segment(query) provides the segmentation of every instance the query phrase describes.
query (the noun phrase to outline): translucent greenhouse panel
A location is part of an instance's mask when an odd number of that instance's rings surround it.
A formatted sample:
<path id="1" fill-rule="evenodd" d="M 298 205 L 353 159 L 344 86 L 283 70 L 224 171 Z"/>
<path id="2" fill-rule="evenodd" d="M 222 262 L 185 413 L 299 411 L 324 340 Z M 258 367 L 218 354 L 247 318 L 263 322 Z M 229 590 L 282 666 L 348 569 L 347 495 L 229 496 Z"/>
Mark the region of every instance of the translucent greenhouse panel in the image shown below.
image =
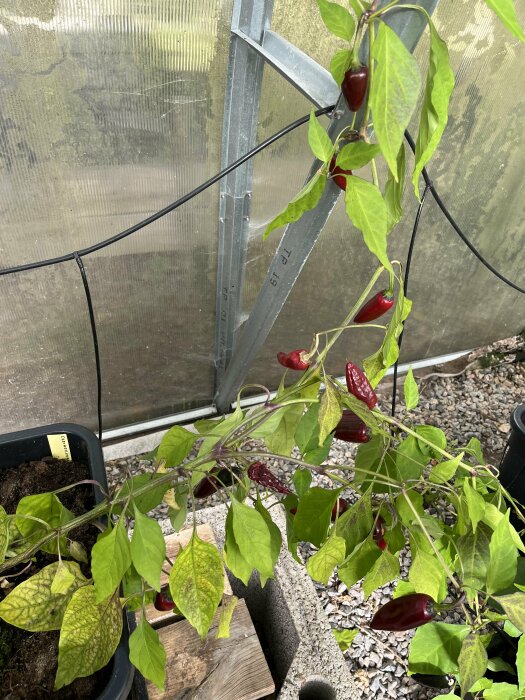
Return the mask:
<path id="1" fill-rule="evenodd" d="M 484 3 L 441 1 L 434 19 L 440 32 L 449 39 L 451 60 L 456 79 L 447 132 L 428 170 L 441 196 L 473 244 L 498 269 L 516 283 L 525 286 L 523 267 L 523 221 L 525 217 L 525 151 L 522 147 L 525 106 L 521 80 L 525 70 L 525 49 L 505 30 Z M 525 306 L 522 295 L 505 285 L 487 270 L 462 242 L 428 195 L 415 248 L 408 295 L 415 301 L 403 343 L 402 361 L 422 359 L 469 348 L 520 332 L 525 326 Z M 313 332 L 338 326 L 377 266 L 358 233 L 347 221 L 342 195 L 246 381 L 275 385 L 281 373 L 274 353 L 309 346 Z M 298 131 L 256 162 L 253 201 L 257 215 L 250 244 L 251 284 L 247 282 L 245 316 L 256 297 L 255 280 L 262 281 L 283 229 L 276 230 L 264 244 L 260 238 L 265 225 L 299 189 L 312 162 L 304 131 Z M 318 27 L 314 32 L 311 12 L 304 12 L 289 0 L 277 0 L 272 27 L 326 67 L 334 47 Z M 282 78 L 269 72 L 265 77 L 265 91 L 281 97 L 280 109 L 273 103 L 267 112 L 263 100 L 260 117 L 265 129 L 305 112 L 304 98 L 287 85 L 283 87 Z M 358 330 L 343 336 L 333 357 L 330 369 L 341 374 L 347 358 L 360 359 L 378 346 L 380 331 Z M 405 260 L 417 204 L 412 188 L 405 193 L 405 221 L 394 230 L 389 240 L 390 257 Z M 419 61 L 426 57 L 429 39 L 425 36 L 416 51 Z M 407 146 L 408 168 L 414 163 Z M 410 129 L 417 137 L 417 121 Z"/>
<path id="2" fill-rule="evenodd" d="M 0 120 L 0 186 L 2 209 L 0 236 L 3 268 L 68 253 L 112 236 L 188 192 L 220 169 L 221 136 L 232 5 L 231 0 L 130 3 L 109 0 L 85 3 L 28 0 L 0 13 L 0 94 L 3 108 Z M 103 384 L 104 428 L 210 403 L 212 397 L 219 188 L 214 187 L 150 227 L 85 259 L 99 331 Z M 0 278 L 0 319 L 4 330 L 1 355 L 3 384 L 0 432 L 53 421 L 74 419 L 95 427 L 96 408 L 92 341 L 79 273 L 74 262 Z"/>

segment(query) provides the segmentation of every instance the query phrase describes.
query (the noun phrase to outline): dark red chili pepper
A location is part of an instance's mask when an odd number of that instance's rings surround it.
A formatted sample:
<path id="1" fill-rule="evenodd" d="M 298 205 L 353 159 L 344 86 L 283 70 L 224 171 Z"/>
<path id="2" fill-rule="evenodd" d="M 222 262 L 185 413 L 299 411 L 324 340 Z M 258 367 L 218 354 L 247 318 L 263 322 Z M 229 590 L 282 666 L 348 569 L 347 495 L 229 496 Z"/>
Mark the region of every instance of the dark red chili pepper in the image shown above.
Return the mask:
<path id="1" fill-rule="evenodd" d="M 364 304 L 357 314 L 354 319 L 354 323 L 365 323 L 377 319 L 387 312 L 394 305 L 394 296 L 389 290 L 382 290 Z"/>
<path id="2" fill-rule="evenodd" d="M 346 365 L 346 382 L 349 393 L 353 395 L 357 398 L 362 401 L 371 409 L 377 404 L 377 397 L 366 376 L 360 368 L 352 362 L 348 362 Z"/>
<path id="3" fill-rule="evenodd" d="M 349 410 L 344 410 L 341 418 L 335 429 L 334 434 L 335 438 L 348 442 L 365 443 L 371 439 L 371 432 L 368 426 L 355 414 Z"/>
<path id="4" fill-rule="evenodd" d="M 278 362 L 285 367 L 296 370 L 307 370 L 311 364 L 302 358 L 309 352 L 305 348 L 300 350 L 296 350 L 289 353 L 279 352 L 277 355 Z"/>
<path id="5" fill-rule="evenodd" d="M 156 594 L 154 602 L 154 606 L 157 610 L 162 611 L 169 611 L 175 609 L 175 605 L 170 592 L 167 588 L 162 590 Z"/>
<path id="6" fill-rule="evenodd" d="M 272 473 L 266 465 L 262 462 L 255 462 L 248 468 L 248 477 L 253 481 L 273 491 L 287 495 L 292 494 L 292 491 Z"/>
<path id="7" fill-rule="evenodd" d="M 383 551 L 386 549 L 387 549 L 388 545 L 384 538 L 380 538 L 379 540 L 375 540 L 378 547 Z"/>
<path id="8" fill-rule="evenodd" d="M 414 593 L 391 600 L 377 611 L 371 621 L 370 626 L 373 629 L 392 631 L 404 631 L 418 627 L 427 623 L 434 619 L 436 615 L 435 602 L 428 594 Z"/>
<path id="9" fill-rule="evenodd" d="M 217 491 L 225 487 L 233 484 L 236 480 L 234 475 L 236 470 L 214 468 L 198 483 L 193 492 L 194 497 L 200 499 L 207 498 Z"/>
<path id="10" fill-rule="evenodd" d="M 346 187 L 347 183 L 345 175 L 352 175 L 352 171 L 343 169 L 336 165 L 336 155 L 334 155 L 331 160 L 329 167 L 329 173 L 332 178 L 340 189 L 346 191 Z"/>
<path id="11" fill-rule="evenodd" d="M 352 112 L 357 112 L 364 100 L 368 85 L 368 67 L 361 65 L 347 70 L 342 82 L 341 88 L 349 108 Z"/>
<path id="12" fill-rule="evenodd" d="M 374 526 L 373 538 L 376 542 L 380 540 L 384 537 L 385 531 L 385 526 L 384 528 L 385 522 L 381 515 L 376 516 L 374 514 L 375 519 Z"/>

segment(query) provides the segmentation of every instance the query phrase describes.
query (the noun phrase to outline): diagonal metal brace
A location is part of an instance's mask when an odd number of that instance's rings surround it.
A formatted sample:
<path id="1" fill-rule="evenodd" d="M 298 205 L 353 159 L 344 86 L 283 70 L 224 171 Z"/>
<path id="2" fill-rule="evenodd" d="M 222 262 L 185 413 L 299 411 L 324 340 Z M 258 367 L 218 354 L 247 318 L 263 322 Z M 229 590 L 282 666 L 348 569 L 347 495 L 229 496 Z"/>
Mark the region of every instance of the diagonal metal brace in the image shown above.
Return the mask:
<path id="1" fill-rule="evenodd" d="M 264 282 L 248 319 L 239 334 L 233 354 L 216 392 L 215 405 L 220 413 L 228 412 L 235 397 L 254 359 L 265 341 L 336 203 L 341 190 L 330 180 L 316 209 L 305 213 L 299 221 L 287 226 L 269 268 Z M 393 10 L 385 17 L 385 21 L 398 35 L 409 51 L 413 52 L 426 26 L 426 20 L 419 11 L 399 11 Z M 342 129 L 350 125 L 353 117 L 340 97 L 327 132 L 333 142 Z M 419 0 L 416 4 L 424 8 L 430 15 L 438 4 L 438 0 Z M 316 160 L 311 167 L 306 181 L 310 180 L 321 164 Z M 327 94 L 333 89 L 333 80 L 330 75 L 326 82 Z M 363 117 L 363 109 L 357 116 L 356 128 L 360 127 Z M 319 92 L 308 96 L 318 105 Z M 362 51 L 367 51 L 367 46 L 362 46 Z M 382 5 L 386 4 L 387 0 L 382 0 Z M 322 74 L 318 70 L 317 79 Z"/>

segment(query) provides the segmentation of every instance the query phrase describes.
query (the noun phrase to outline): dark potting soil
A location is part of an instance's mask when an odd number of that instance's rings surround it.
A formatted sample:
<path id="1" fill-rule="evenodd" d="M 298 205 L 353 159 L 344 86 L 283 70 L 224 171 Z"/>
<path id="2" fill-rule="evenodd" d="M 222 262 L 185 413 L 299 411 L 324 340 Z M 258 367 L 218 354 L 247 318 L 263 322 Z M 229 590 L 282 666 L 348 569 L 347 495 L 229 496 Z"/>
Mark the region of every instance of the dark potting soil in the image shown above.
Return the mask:
<path id="1" fill-rule="evenodd" d="M 0 700 L 94 700 L 107 684 L 111 672 L 112 662 L 92 676 L 78 679 L 58 691 L 53 692 L 54 681 L 58 664 L 59 631 L 30 633 L 12 626 L 0 620 Z M 88 468 L 83 464 L 44 458 L 43 460 L 22 464 L 18 467 L 2 470 L 0 465 L 0 503 L 9 515 L 14 513 L 18 502 L 23 496 L 56 490 L 73 483 L 91 478 Z M 78 516 L 94 505 L 93 490 L 91 484 L 82 484 L 57 495 L 64 506 Z M 92 525 L 87 525 L 72 531 L 72 537 L 83 544 L 88 553 L 96 540 L 98 529 Z M 57 560 L 56 556 L 39 553 L 28 571 L 15 579 L 17 584 L 35 574 L 38 569 Z M 89 576 L 89 567 L 81 563 L 84 575 Z M 0 597 L 6 596 L 10 589 L 0 589 Z"/>

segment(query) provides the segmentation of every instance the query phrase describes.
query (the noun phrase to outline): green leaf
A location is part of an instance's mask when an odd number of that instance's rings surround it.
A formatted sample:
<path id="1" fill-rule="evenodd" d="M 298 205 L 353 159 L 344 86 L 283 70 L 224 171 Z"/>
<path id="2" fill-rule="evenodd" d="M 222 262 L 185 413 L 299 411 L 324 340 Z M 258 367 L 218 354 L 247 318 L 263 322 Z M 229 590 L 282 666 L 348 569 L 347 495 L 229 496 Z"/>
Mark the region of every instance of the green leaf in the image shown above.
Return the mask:
<path id="1" fill-rule="evenodd" d="M 266 444 L 269 451 L 273 453 L 286 456 L 290 456 L 295 443 L 295 432 L 303 414 L 304 404 L 292 404 L 276 411 L 279 415 L 280 419 L 271 434 L 266 437 Z"/>
<path id="2" fill-rule="evenodd" d="M 263 240 L 265 240 L 273 230 L 287 224 L 299 220 L 304 213 L 316 207 L 324 191 L 326 182 L 326 174 L 318 171 L 295 197 L 289 203 L 286 208 L 275 217 L 268 225 L 263 235 Z"/>
<path id="3" fill-rule="evenodd" d="M 480 442 L 477 438 L 473 437 L 469 441 L 467 445 L 464 449 L 464 451 L 476 458 L 478 464 L 484 465 L 485 461 L 482 450 Z"/>
<path id="4" fill-rule="evenodd" d="M 142 514 L 135 508 L 135 521 L 131 543 L 131 558 L 136 571 L 142 576 L 149 585 L 157 591 L 161 591 L 160 578 L 166 554 L 166 545 L 160 525 L 157 521 Z"/>
<path id="5" fill-rule="evenodd" d="M 5 556 L 7 549 L 9 541 L 9 520 L 5 510 L 1 505 L 0 508 L 0 565 L 5 561 Z"/>
<path id="6" fill-rule="evenodd" d="M 312 473 L 307 469 L 297 469 L 293 475 L 293 480 L 296 492 L 298 497 L 301 498 L 309 489 L 311 484 L 312 478 Z"/>
<path id="7" fill-rule="evenodd" d="M 145 618 L 142 618 L 140 622 L 130 636 L 129 641 L 129 657 L 131 662 L 145 678 L 153 682 L 160 690 L 164 690 L 166 670 L 166 651 L 160 640 L 158 632 L 152 628 Z"/>
<path id="8" fill-rule="evenodd" d="M 350 647 L 357 634 L 359 634 L 359 629 L 333 629 L 332 631 L 337 642 L 339 647 L 343 653 Z"/>
<path id="9" fill-rule="evenodd" d="M 235 539 L 233 528 L 233 512 L 230 506 L 226 519 L 225 528 L 225 544 L 223 554 L 226 565 L 233 575 L 239 579 L 247 586 L 254 567 L 250 565 L 242 555 Z"/>
<path id="10" fill-rule="evenodd" d="M 400 495 L 396 498 L 396 511 L 401 521 L 405 526 L 410 526 L 416 519 L 413 510 L 414 508 L 419 516 L 424 516 L 423 501 L 422 494 L 412 490 Z M 408 502 L 409 500 L 412 507 L 412 509 Z"/>
<path id="11" fill-rule="evenodd" d="M 413 375 L 412 367 L 410 365 L 406 376 L 403 387 L 404 391 L 404 397 L 407 410 L 411 410 L 417 406 L 419 402 L 419 393 L 417 385 Z"/>
<path id="12" fill-rule="evenodd" d="M 516 14 L 515 6 L 513 0 L 485 0 L 488 7 L 494 11 L 507 29 L 520 40 L 525 42 L 525 35 L 519 24 Z"/>
<path id="13" fill-rule="evenodd" d="M 265 521 L 269 530 L 271 539 L 272 572 L 279 557 L 282 544 L 282 536 L 279 527 L 274 523 L 268 510 L 264 506 L 259 497 L 255 504 L 256 510 L 261 514 Z M 268 577 L 264 576 L 260 571 L 261 585 L 263 588 Z"/>
<path id="14" fill-rule="evenodd" d="M 396 169 L 398 177 L 397 181 L 389 170 L 389 172 L 385 188 L 384 198 L 387 212 L 387 232 L 389 233 L 401 219 L 403 214 L 402 204 L 405 181 L 405 147 L 402 143 L 397 158 L 396 165 Z"/>
<path id="15" fill-rule="evenodd" d="M 362 232 L 364 241 L 368 248 L 378 259 L 387 270 L 392 270 L 387 252 L 387 221 L 386 206 L 380 191 L 376 185 L 356 176 L 347 176 L 347 183 L 345 201 L 347 214 L 354 225 Z"/>
<path id="16" fill-rule="evenodd" d="M 451 460 L 447 460 L 439 463 L 432 468 L 429 474 L 429 479 L 432 483 L 441 484 L 450 480 L 455 474 L 458 468 L 459 464 L 462 460 L 464 456 L 464 452 L 461 453 Z"/>
<path id="17" fill-rule="evenodd" d="M 294 518 L 294 539 L 312 543 L 315 547 L 320 547 L 325 538 L 330 525 L 332 509 L 340 493 L 341 489 L 333 489 L 329 490 L 318 487 L 314 487 L 309 490 L 299 501 L 296 514 Z"/>
<path id="18" fill-rule="evenodd" d="M 63 506 L 56 494 L 51 492 L 46 492 L 39 494 L 23 497 L 18 503 L 14 520 L 14 525 L 24 537 L 37 539 L 50 529 L 56 529 L 70 521 L 76 516 Z M 45 551 L 54 554 L 58 553 L 58 545 L 62 554 L 67 554 L 66 537 L 60 537 L 59 539 L 55 539 L 41 548 Z M 48 528 L 41 522 L 29 518 L 38 518 L 38 519 L 47 523 Z"/>
<path id="19" fill-rule="evenodd" d="M 491 538 L 489 547 L 490 553 L 490 558 L 487 570 L 487 580 L 486 587 L 487 593 L 491 594 L 504 589 L 511 585 L 514 581 L 516 576 L 518 552 L 512 540 L 509 529 L 510 524 L 509 520 L 510 514 L 510 508 L 506 514 L 500 521 L 493 533 Z"/>
<path id="20" fill-rule="evenodd" d="M 326 585 L 335 567 L 342 563 L 345 558 L 346 550 L 345 540 L 337 535 L 332 535 L 313 556 L 308 559 L 306 567 L 310 576 L 315 580 Z"/>
<path id="21" fill-rule="evenodd" d="M 372 470 L 379 461 L 384 449 L 384 441 L 381 435 L 374 434 L 369 442 L 359 445 L 356 453 L 355 462 L 355 467 L 356 471 L 363 470 Z"/>
<path id="22" fill-rule="evenodd" d="M 382 152 L 378 144 L 372 144 L 361 141 L 357 141 L 348 144 L 343 147 L 337 156 L 336 165 L 344 169 L 358 169 L 363 167 L 379 154 Z"/>
<path id="23" fill-rule="evenodd" d="M 125 481 L 117 494 L 117 498 L 125 498 L 130 497 L 130 502 L 138 508 L 142 513 L 146 513 L 152 510 L 162 503 L 165 492 L 171 488 L 170 483 L 164 483 L 157 486 L 141 496 L 135 497 L 133 494 L 140 488 L 162 478 L 162 474 L 157 474 L 148 473 L 137 475 Z M 122 506 L 115 506 L 112 511 L 116 514 L 122 513 Z"/>
<path id="24" fill-rule="evenodd" d="M 62 566 L 74 576 L 67 592 L 59 591 L 53 593 L 51 589 L 60 565 L 58 561 L 45 567 L 10 591 L 0 603 L 0 618 L 9 624 L 31 632 L 56 630 L 60 628 L 66 608 L 74 592 L 81 586 L 85 585 L 87 581 L 76 562 L 63 561 Z"/>
<path id="25" fill-rule="evenodd" d="M 53 595 L 66 595 L 70 590 L 76 579 L 75 573 L 63 561 L 59 561 L 59 565 L 56 572 L 50 587 L 50 593 Z"/>
<path id="26" fill-rule="evenodd" d="M 175 425 L 164 435 L 157 450 L 157 461 L 165 460 L 167 467 L 174 467 L 179 465 L 189 454 L 194 444 L 199 438 L 198 434 L 191 432 L 179 425 Z"/>
<path id="27" fill-rule="evenodd" d="M 510 621 L 523 633 L 525 633 L 525 593 L 521 592 L 503 596 L 494 596 L 494 599 L 502 606 Z"/>
<path id="28" fill-rule="evenodd" d="M 400 572 L 399 558 L 395 556 L 386 548 L 374 563 L 372 567 L 366 576 L 362 587 L 366 599 L 374 590 L 398 577 Z"/>
<path id="29" fill-rule="evenodd" d="M 335 428 L 341 419 L 342 413 L 341 401 L 339 392 L 332 383 L 328 377 L 325 386 L 325 390 L 321 397 L 318 417 L 319 427 L 319 439 L 320 443 L 324 443 L 328 436 Z"/>
<path id="30" fill-rule="evenodd" d="M 415 592 L 430 595 L 435 601 L 440 602 L 446 594 L 446 576 L 442 566 L 434 556 L 428 552 L 418 548 L 413 556 L 413 561 L 409 571 L 409 580 L 412 585 Z"/>
<path id="31" fill-rule="evenodd" d="M 83 563 L 88 563 L 88 558 L 87 553 L 84 547 L 81 543 L 74 541 L 70 541 L 68 544 L 68 548 L 70 556 L 76 560 Z"/>
<path id="32" fill-rule="evenodd" d="M 516 659 L 516 667 L 518 675 L 518 680 L 519 690 L 521 694 L 525 694 L 525 638 L 523 635 L 518 642 L 518 649 Z"/>
<path id="33" fill-rule="evenodd" d="M 486 689 L 483 695 L 484 700 L 521 700 L 519 691 L 517 685 L 505 683 L 493 683 L 489 689 Z"/>
<path id="34" fill-rule="evenodd" d="M 122 593 L 123 597 L 128 599 L 126 603 L 126 607 L 128 611 L 140 610 L 144 601 L 144 605 L 148 605 L 154 601 L 155 595 L 154 591 L 143 591 L 143 586 L 144 582 L 142 578 L 138 573 L 132 564 L 125 574 L 122 580 Z"/>
<path id="35" fill-rule="evenodd" d="M 394 599 L 403 596 L 414 593 L 416 592 L 414 586 L 410 582 L 400 579 L 399 579 L 395 588 L 393 596 Z"/>
<path id="36" fill-rule="evenodd" d="M 444 675 L 445 674 L 457 674 L 459 670 L 458 660 L 464 638 L 470 633 L 470 626 L 437 622 L 431 622 L 417 629 L 410 645 L 409 660 L 409 673 L 415 673 Z"/>
<path id="37" fill-rule="evenodd" d="M 506 672 L 512 675 L 516 675 L 516 669 L 507 662 L 500 657 L 495 657 L 488 659 L 487 669 L 496 672 Z"/>
<path id="38" fill-rule="evenodd" d="M 355 29 L 355 23 L 353 18 L 347 10 L 338 4 L 324 0 L 316 0 L 319 8 L 322 20 L 329 31 L 336 36 L 350 42 L 353 37 Z"/>
<path id="39" fill-rule="evenodd" d="M 504 625 L 504 632 L 508 635 L 516 638 L 521 636 L 522 632 L 514 625 L 508 620 L 505 620 Z"/>
<path id="40" fill-rule="evenodd" d="M 261 513 L 254 509 L 233 499 L 231 507 L 233 523 L 233 533 L 241 555 L 251 567 L 257 569 L 264 578 L 272 578 L 275 561 L 275 544 L 268 523 Z"/>
<path id="41" fill-rule="evenodd" d="M 456 570 L 463 579 L 464 584 L 470 587 L 482 589 L 485 584 L 489 559 L 489 545 L 491 533 L 486 526 L 480 523 L 476 532 L 470 531 L 460 537 L 455 543 L 458 556 L 458 560 L 456 564 Z"/>
<path id="42" fill-rule="evenodd" d="M 308 139 L 310 147 L 314 155 L 320 160 L 324 162 L 329 161 L 332 156 L 334 148 L 326 132 L 315 115 L 315 109 L 311 108 L 308 133 Z"/>
<path id="43" fill-rule="evenodd" d="M 395 454 L 395 461 L 400 477 L 404 482 L 412 479 L 417 479 L 421 476 L 428 461 L 419 448 L 417 439 L 412 436 L 409 436 L 399 444 Z"/>
<path id="44" fill-rule="evenodd" d="M 125 573 L 131 564 L 131 552 L 130 543 L 123 523 L 120 519 L 113 528 L 109 524 L 107 530 L 99 538 L 92 550 L 92 562 L 91 567 L 95 590 L 97 603 L 107 599 L 118 587 Z"/>
<path id="45" fill-rule="evenodd" d="M 75 678 L 89 676 L 105 666 L 114 654 L 121 637 L 123 625 L 122 609 L 117 594 L 101 602 L 97 602 L 94 586 L 89 585 L 76 590 L 65 612 L 60 634 L 59 643 L 58 668 L 55 680 L 55 691 L 72 682 Z"/>
<path id="46" fill-rule="evenodd" d="M 168 511 L 168 515 L 172 527 L 175 532 L 178 532 L 184 524 L 187 516 L 188 504 L 188 498 L 189 488 L 187 484 L 177 484 L 177 486 L 174 490 L 174 497 L 176 508 L 172 506 L 169 506 Z"/>
<path id="47" fill-rule="evenodd" d="M 468 478 L 463 481 L 463 489 L 472 528 L 475 533 L 477 526 L 482 519 L 484 514 L 486 504 L 482 496 L 472 486 Z"/>
<path id="48" fill-rule="evenodd" d="M 213 544 L 201 540 L 194 532 L 192 537 L 187 546 L 178 553 L 170 573 L 169 582 L 170 591 L 177 607 L 199 634 L 203 640 L 206 636 L 224 591 L 224 573 L 219 552 Z"/>
<path id="49" fill-rule="evenodd" d="M 427 441 L 434 444 L 442 450 L 445 450 L 447 445 L 446 437 L 443 431 L 435 426 L 426 425 L 416 426 L 416 432 Z M 441 459 L 442 456 L 440 452 L 431 446 L 427 445 L 423 440 L 419 440 L 419 446 L 422 452 L 437 459 Z"/>
<path id="50" fill-rule="evenodd" d="M 496 506 L 491 503 L 486 502 L 484 515 L 483 516 L 483 522 L 494 530 L 505 516 Z M 520 551 L 525 553 L 525 546 L 513 525 L 509 523 L 507 528 L 514 546 L 518 548 Z"/>
<path id="51" fill-rule="evenodd" d="M 230 635 L 230 625 L 233 613 L 237 604 L 239 599 L 234 595 L 224 595 L 222 601 L 216 638 L 218 639 L 223 638 L 228 638 Z"/>
<path id="52" fill-rule="evenodd" d="M 332 76 L 337 84 L 341 85 L 345 75 L 346 71 L 350 68 L 352 56 L 352 52 L 349 50 L 343 49 L 337 51 L 334 55 L 331 60 L 329 69 Z"/>
<path id="53" fill-rule="evenodd" d="M 346 543 L 346 551 L 347 555 L 351 554 L 355 548 L 367 538 L 371 531 L 373 524 L 373 519 L 370 496 L 363 496 L 354 504 L 347 509 L 339 518 L 335 526 L 335 531 L 336 535 L 343 538 Z"/>
<path id="54" fill-rule="evenodd" d="M 338 577 L 349 589 L 370 572 L 375 563 L 380 557 L 382 553 L 377 544 L 371 537 L 370 537 L 357 546 L 345 562 L 338 570 Z"/>
<path id="55" fill-rule="evenodd" d="M 463 698 L 477 680 L 484 676 L 487 666 L 488 658 L 487 653 L 479 634 L 470 633 L 463 641 L 462 647 L 458 659 L 459 671 L 461 679 L 461 697 Z"/>
<path id="56" fill-rule="evenodd" d="M 311 464 L 321 464 L 328 457 L 333 439 L 333 435 L 328 436 L 322 446 L 319 445 L 319 423 L 318 418 L 320 406 L 318 402 L 311 405 L 301 418 L 295 432 L 295 441 L 301 452 L 302 459 Z"/>
<path id="57" fill-rule="evenodd" d="M 393 30 L 381 21 L 377 35 L 372 47 L 372 58 L 377 64 L 371 84 L 369 97 L 375 132 L 383 154 L 396 181 L 400 181 L 397 171 L 397 157 L 404 138 L 404 132 L 409 123 L 417 102 L 420 86 L 420 75 L 417 62 Z"/>
<path id="58" fill-rule="evenodd" d="M 412 179 L 417 197 L 419 194 L 419 177 L 423 168 L 433 155 L 440 141 L 448 120 L 448 109 L 449 101 L 454 85 L 454 75 L 450 67 L 448 51 L 446 44 L 440 37 L 431 20 L 427 17 L 430 31 L 431 45 L 424 100 L 422 104 L 418 137 L 416 145 L 415 165 Z"/>

